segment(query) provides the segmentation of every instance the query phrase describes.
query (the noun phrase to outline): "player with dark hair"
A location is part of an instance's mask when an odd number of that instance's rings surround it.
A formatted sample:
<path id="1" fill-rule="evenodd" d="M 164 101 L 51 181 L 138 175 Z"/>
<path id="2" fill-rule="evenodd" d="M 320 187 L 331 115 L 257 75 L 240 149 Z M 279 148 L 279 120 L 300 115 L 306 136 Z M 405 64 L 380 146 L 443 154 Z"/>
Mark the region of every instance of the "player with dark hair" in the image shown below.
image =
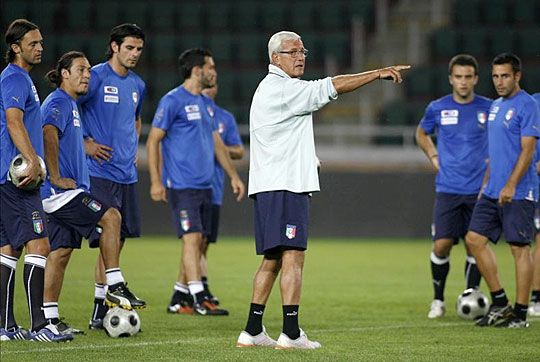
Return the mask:
<path id="1" fill-rule="evenodd" d="M 442 317 L 445 313 L 444 290 L 450 266 L 449 258 L 452 247 L 467 233 L 470 220 L 486 171 L 488 155 L 487 132 L 487 115 L 492 101 L 473 92 L 478 80 L 478 64 L 475 58 L 466 54 L 458 54 L 449 61 L 448 78 L 452 89 L 452 93 L 436 100 L 429 104 L 416 131 L 416 142 L 426 155 L 437 173 L 436 182 L 436 198 L 433 211 L 433 222 L 432 227 L 433 247 L 430 257 L 434 296 L 428 315 L 430 319 Z M 465 267 L 466 288 L 479 288 L 481 277 L 474 259 L 465 245 L 467 252 Z M 437 132 L 437 147 L 433 142 L 429 134 Z"/>
<path id="2" fill-rule="evenodd" d="M 219 300 L 210 292 L 208 278 L 207 254 L 209 245 L 217 242 L 221 207 L 223 201 L 224 179 L 224 171 L 219 162 L 216 162 L 214 176 L 212 184 L 211 226 L 209 235 L 202 244 L 201 257 L 201 278 L 204 288 L 210 299 L 218 306 Z M 219 134 L 223 141 L 232 160 L 241 160 L 244 154 L 244 149 L 234 115 L 212 102 L 212 107 Z M 214 101 L 218 91 L 217 83 L 213 86 L 202 90 L 202 94 Z"/>
<path id="3" fill-rule="evenodd" d="M 122 250 L 126 238 L 140 237 L 140 214 L 136 184 L 138 180 L 136 166 L 138 139 L 140 134 L 142 101 L 145 93 L 145 84 L 141 78 L 133 72 L 142 53 L 145 41 L 145 34 L 136 24 L 122 24 L 113 28 L 110 34 L 107 61 L 96 65 L 92 69 L 88 94 L 79 98 L 84 122 L 85 142 L 92 194 L 107 204 L 119 210 L 122 217 L 120 236 Z M 103 262 L 103 256 L 100 252 L 96 265 L 96 280 L 94 298 L 94 307 L 89 325 L 91 329 L 102 328 L 102 321 L 108 308 L 105 304 L 107 273 L 114 273 L 117 269 L 105 270 Z"/>
<path id="4" fill-rule="evenodd" d="M 150 196 L 155 201 L 167 201 L 170 206 L 178 237 L 183 240 L 182 261 L 178 277 L 167 312 L 203 315 L 228 315 L 228 311 L 218 308 L 205 291 L 201 278 L 201 253 L 204 237 L 209 235 L 212 189 L 215 157 L 230 178 L 233 191 L 237 196 L 238 201 L 243 197 L 245 190 L 220 136 L 215 122 L 212 102 L 201 94 L 202 90 L 215 84 L 217 75 L 212 54 L 206 49 L 197 48 L 187 50 L 180 55 L 179 63 L 184 79 L 183 83 L 169 92 L 160 100 L 147 141 L 148 160 L 151 183 Z M 159 152 L 161 146 L 163 159 L 161 172 Z"/>
<path id="5" fill-rule="evenodd" d="M 307 52 L 299 34 L 283 30 L 273 35 L 268 42 L 269 72 L 258 86 L 253 98 L 250 113 L 250 146 L 249 195 L 254 199 L 256 252 L 264 257 L 253 281 L 253 291 L 247 324 L 237 339 L 237 347 L 260 346 L 270 346 L 280 348 L 314 349 L 321 347 L 320 343 L 309 340 L 307 336 L 299 327 L 298 319 L 304 259 L 308 236 L 309 199 L 311 192 L 320 191 L 313 133 L 312 113 L 326 105 L 340 94 L 353 91 L 378 79 L 388 78 L 397 83 L 402 81 L 400 72 L 410 66 L 396 66 L 355 74 L 340 75 L 312 81 L 298 79 L 304 74 Z M 268 336 L 262 324 L 265 306 L 277 277 L 281 271 L 280 285 L 283 313 L 283 330 L 277 342 Z"/>
<path id="6" fill-rule="evenodd" d="M 70 334 L 62 335 L 57 328 L 45 319 L 43 311 L 44 276 L 47 258 L 50 250 L 46 225 L 46 219 L 38 189 L 24 190 L 25 186 L 44 178 L 38 157 L 43 157 L 44 153 L 41 125 L 40 102 L 36 89 L 29 75 L 29 71 L 36 65 L 41 63 L 43 39 L 38 26 L 24 19 L 17 19 L 11 23 L 5 34 L 5 39 L 8 49 L 5 60 L 8 64 L 0 76 L 0 314 L 0 341 L 28 339 L 47 342 L 58 342 L 67 341 L 73 338 Z M 30 313 L 30 333 L 17 325 L 13 311 L 15 274 L 17 262 L 25 248 L 23 279 Z M 10 162 L 20 152 L 28 162 L 24 180 L 16 187 L 8 178 Z"/>
<path id="7" fill-rule="evenodd" d="M 504 53 L 495 57 L 492 63 L 492 78 L 495 89 L 500 97 L 493 102 L 487 121 L 490 165 L 488 182 L 475 206 L 466 238 L 466 242 L 477 262 L 478 267 L 490 290 L 492 301 L 487 315 L 475 323 L 479 326 L 491 326 L 510 328 L 528 328 L 527 315 L 529 295 L 533 270 L 530 252 L 530 245 L 533 239 L 533 229 L 534 205 L 538 198 L 538 180 L 533 160 L 539 131 L 540 112 L 534 98 L 520 88 L 519 82 L 521 78 L 521 60 L 511 53 Z M 516 301 L 513 309 L 509 303 L 508 298 L 499 278 L 495 255 L 488 242 L 497 243 L 502 233 L 510 247 L 515 263 L 516 291 Z"/>
<path id="8" fill-rule="evenodd" d="M 530 303 L 528 311 L 529 316 L 540 317 L 540 200 L 536 202 L 535 217 L 534 219 L 536 232 L 535 239 L 535 250 L 533 254 L 533 275 L 531 287 L 532 290 Z M 536 153 L 537 157 L 536 162 L 536 169 L 540 179 L 540 142 L 537 142 L 537 146 Z M 532 95 L 540 109 L 540 93 L 536 93 Z"/>
<path id="9" fill-rule="evenodd" d="M 83 53 L 72 51 L 61 56 L 55 68 L 48 73 L 46 77 L 57 89 L 48 96 L 41 107 L 45 153 L 45 160 L 50 174 L 41 189 L 44 210 L 47 214 L 51 249 L 45 271 L 45 290 L 43 307 L 46 318 L 63 333 L 83 333 L 73 328 L 59 318 L 58 303 L 66 268 L 74 248 L 81 248 L 82 236 L 91 240 L 97 239 L 106 270 L 116 270 L 107 274 L 108 292 L 106 296 L 108 304 L 121 306 L 128 309 L 144 307 L 144 303 L 132 294 L 128 289 L 119 266 L 120 242 L 119 244 L 121 217 L 119 211 L 89 193 L 90 182 L 83 141 L 82 121 L 77 108 L 76 100 L 87 93 L 90 79 L 90 64 Z"/>

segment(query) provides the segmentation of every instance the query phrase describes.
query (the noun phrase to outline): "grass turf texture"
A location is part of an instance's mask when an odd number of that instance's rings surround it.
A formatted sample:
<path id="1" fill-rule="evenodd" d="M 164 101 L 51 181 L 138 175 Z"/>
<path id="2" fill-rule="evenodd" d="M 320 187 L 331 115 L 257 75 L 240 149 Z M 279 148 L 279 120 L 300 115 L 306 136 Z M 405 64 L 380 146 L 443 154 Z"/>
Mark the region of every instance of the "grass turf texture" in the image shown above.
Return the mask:
<path id="1" fill-rule="evenodd" d="M 454 306 L 458 295 L 463 290 L 464 248 L 460 245 L 454 247 L 446 290 L 447 315 L 440 320 L 427 320 L 427 312 L 432 296 L 429 256 L 431 244 L 428 240 L 365 239 L 359 240 L 327 239 L 312 239 L 306 258 L 300 324 L 312 339 L 320 341 L 324 347 L 315 351 L 281 351 L 262 348 L 236 348 L 235 343 L 240 331 L 244 328 L 251 296 L 252 278 L 261 260 L 255 254 L 252 240 L 223 238 L 209 250 L 211 288 L 231 314 L 227 317 L 202 317 L 166 314 L 165 310 L 178 269 L 180 242 L 171 237 L 145 237 L 138 240 L 129 240 L 122 254 L 122 269 L 131 289 L 148 302 L 148 308 L 139 312 L 143 332 L 131 338 L 115 339 L 107 337 L 103 331 L 87 331 L 93 297 L 93 268 L 97 251 L 86 248 L 74 252 L 66 276 L 60 302 L 60 313 L 72 326 L 86 330 L 85 336 L 76 336 L 73 342 L 65 344 L 18 342 L 1 342 L 0 347 L 0 361 L 97 361 L 210 360 L 214 361 L 295 360 L 325 361 L 362 360 L 382 361 L 389 360 L 441 361 L 446 360 L 501 360 L 537 361 L 540 356 L 540 319 L 531 319 L 531 326 L 524 330 L 505 330 L 475 327 L 471 322 L 462 320 L 456 314 Z M 513 302 L 515 294 L 513 262 L 507 244 L 501 243 L 495 248 L 504 287 Z M 276 339 L 281 330 L 281 305 L 278 285 L 276 285 L 266 309 L 264 323 L 270 335 Z M 29 326 L 22 282 L 22 262 L 18 263 L 15 314 L 20 325 Z M 483 281 L 481 289 L 488 295 Z"/>

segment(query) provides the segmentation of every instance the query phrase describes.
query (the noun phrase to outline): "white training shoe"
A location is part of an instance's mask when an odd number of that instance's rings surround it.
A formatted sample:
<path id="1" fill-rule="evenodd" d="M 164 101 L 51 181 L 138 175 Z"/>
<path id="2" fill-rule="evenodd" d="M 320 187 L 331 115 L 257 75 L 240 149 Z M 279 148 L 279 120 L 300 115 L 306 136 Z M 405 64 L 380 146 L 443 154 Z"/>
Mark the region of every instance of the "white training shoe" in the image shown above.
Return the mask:
<path id="1" fill-rule="evenodd" d="M 442 300 L 434 299 L 431 304 L 429 313 L 428 314 L 428 318 L 431 319 L 439 318 L 444 316 L 445 312 L 445 304 Z"/>
<path id="2" fill-rule="evenodd" d="M 310 341 L 304 331 L 300 328 L 300 335 L 298 339 L 293 340 L 283 333 L 281 333 L 278 339 L 276 344 L 275 349 L 316 349 L 321 347 L 321 343 L 314 341 Z"/>
<path id="3" fill-rule="evenodd" d="M 263 331 L 254 337 L 245 331 L 242 331 L 239 336 L 237 342 L 236 347 L 247 347 L 264 346 L 273 347 L 276 345 L 276 341 L 271 338 L 267 333 L 265 328 L 263 325 Z"/>
<path id="4" fill-rule="evenodd" d="M 528 315 L 532 317 L 540 317 L 540 302 L 531 302 L 528 309 Z"/>

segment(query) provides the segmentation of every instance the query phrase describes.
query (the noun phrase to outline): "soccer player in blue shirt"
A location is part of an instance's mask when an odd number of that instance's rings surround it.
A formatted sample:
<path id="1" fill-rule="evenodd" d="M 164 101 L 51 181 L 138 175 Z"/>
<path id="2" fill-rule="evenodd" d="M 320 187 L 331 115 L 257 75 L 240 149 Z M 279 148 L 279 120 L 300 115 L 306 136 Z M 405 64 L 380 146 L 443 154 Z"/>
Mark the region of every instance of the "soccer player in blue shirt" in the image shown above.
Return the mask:
<path id="1" fill-rule="evenodd" d="M 218 306 L 219 300 L 210 292 L 208 282 L 207 252 L 210 243 L 216 243 L 218 234 L 221 206 L 223 201 L 224 179 L 224 171 L 219 162 L 216 162 L 214 176 L 212 183 L 212 197 L 210 233 L 202 244 L 203 248 L 201 251 L 201 277 L 205 291 L 207 292 L 210 299 Z M 232 160 L 241 160 L 244 154 L 244 149 L 235 118 L 233 114 L 218 106 L 213 101 L 212 107 L 219 134 L 228 151 L 229 155 Z M 202 94 L 214 101 L 218 91 L 217 83 L 212 87 L 203 89 Z"/>
<path id="2" fill-rule="evenodd" d="M 497 93 L 500 97 L 493 102 L 488 116 L 489 172 L 489 179 L 474 209 L 466 241 L 489 288 L 492 300 L 488 314 L 475 323 L 479 326 L 493 326 L 507 328 L 528 328 L 527 315 L 529 295 L 533 270 L 530 248 L 533 237 L 534 227 L 533 222 L 535 202 L 538 198 L 538 180 L 533 160 L 539 131 L 539 110 L 534 98 L 520 88 L 519 82 L 521 78 L 521 61 L 515 54 L 504 53 L 495 57 L 492 63 L 492 80 Z M 516 289 L 516 299 L 514 307 L 510 306 L 508 299 L 499 277 L 495 255 L 488 242 L 497 243 L 502 233 L 510 247 L 515 263 Z"/>
<path id="3" fill-rule="evenodd" d="M 536 242 L 536 247 L 533 256 L 533 270 L 532 289 L 530 305 L 528 312 L 530 316 L 539 317 L 540 315 L 540 200 L 536 202 L 535 219 L 535 224 L 536 234 L 535 238 Z M 536 162 L 536 168 L 540 179 L 540 142 L 537 142 L 537 148 L 536 153 L 537 157 Z M 532 94 L 540 109 L 540 93 L 536 93 Z"/>
<path id="4" fill-rule="evenodd" d="M 478 81 L 478 62 L 472 55 L 460 54 L 453 57 L 449 63 L 449 82 L 452 87 L 452 93 L 430 103 L 417 129 L 416 140 L 437 172 L 436 183 L 436 199 L 434 204 L 432 229 L 433 247 L 430 257 L 434 296 L 428 315 L 430 319 L 442 317 L 445 313 L 444 294 L 445 284 L 450 267 L 449 256 L 453 245 L 458 243 L 460 238 L 464 238 L 469 226 L 470 218 L 481 188 L 487 165 L 487 115 L 492 101 L 474 93 L 474 88 Z M 481 277 L 474 258 L 467 249 L 465 268 L 466 288 L 478 288 Z M 437 148 L 428 135 L 437 132 Z"/>
<path id="5" fill-rule="evenodd" d="M 48 342 L 60 342 L 73 339 L 70 334 L 62 335 L 54 325 L 48 323 L 42 310 L 44 285 L 44 275 L 49 246 L 46 224 L 46 216 L 42 206 L 38 189 L 24 190 L 25 186 L 45 177 L 41 169 L 38 157 L 43 157 L 44 152 L 41 128 L 40 101 L 35 87 L 28 73 L 36 65 L 42 62 L 43 40 L 38 26 L 24 19 L 17 19 L 10 24 L 5 34 L 7 49 L 6 60 L 8 64 L 0 76 L 0 341 L 27 339 Z M 13 313 L 15 272 L 17 261 L 25 248 L 24 267 L 24 282 L 30 314 L 31 327 L 29 334 L 17 324 Z M 11 160 L 19 153 L 23 154 L 28 163 L 25 179 L 17 187 L 7 178 Z"/>
<path id="6" fill-rule="evenodd" d="M 169 313 L 180 313 L 204 315 L 228 315 L 228 311 L 218 308 L 210 299 L 204 288 L 201 278 L 201 251 L 204 239 L 209 233 L 212 185 L 215 157 L 230 177 L 233 191 L 237 196 L 238 201 L 244 196 L 245 188 L 239 177 L 219 134 L 213 116 L 213 105 L 207 97 L 200 94 L 202 90 L 215 84 L 217 75 L 212 54 L 206 49 L 197 48 L 187 50 L 180 55 L 179 64 L 184 80 L 183 84 L 169 92 L 160 100 L 147 141 L 148 160 L 151 183 L 150 196 L 155 201 L 167 201 L 170 206 L 178 237 L 183 240 L 182 266 L 175 284 L 172 299 L 167 309 Z M 160 144 L 163 159 L 161 172 L 161 164 L 159 154 Z"/>
<path id="7" fill-rule="evenodd" d="M 55 68 L 48 73 L 46 77 L 57 89 L 48 96 L 41 107 L 45 153 L 45 160 L 50 174 L 41 189 L 44 210 L 47 214 L 51 249 L 45 271 L 44 313 L 46 318 L 57 327 L 60 332 L 82 333 L 59 319 L 58 302 L 66 268 L 74 248 L 80 248 L 82 237 L 100 240 L 93 247 L 99 246 L 105 264 L 108 288 L 106 299 L 109 305 L 119 305 L 125 308 L 142 308 L 146 304 L 131 293 L 127 287 L 119 266 L 119 245 L 121 218 L 119 211 L 92 195 L 89 190 L 90 186 L 88 167 L 86 163 L 81 119 L 76 102 L 79 97 L 87 93 L 90 77 L 90 64 L 82 52 L 72 51 L 61 56 Z"/>
<path id="8" fill-rule="evenodd" d="M 141 56 L 145 41 L 145 33 L 136 24 L 123 24 L 113 28 L 110 35 L 107 61 L 92 68 L 88 94 L 79 99 L 84 121 L 85 142 L 92 194 L 109 205 L 118 209 L 122 217 L 121 234 L 121 250 L 127 237 L 140 237 L 140 214 L 136 186 L 137 180 L 136 160 L 141 124 L 141 112 L 142 102 L 145 92 L 145 83 L 133 71 Z M 99 254 L 96 266 L 96 281 L 94 299 L 94 308 L 89 326 L 92 329 L 102 328 L 102 320 L 107 310 L 104 302 L 105 298 L 106 271 L 105 271 L 101 254 Z"/>

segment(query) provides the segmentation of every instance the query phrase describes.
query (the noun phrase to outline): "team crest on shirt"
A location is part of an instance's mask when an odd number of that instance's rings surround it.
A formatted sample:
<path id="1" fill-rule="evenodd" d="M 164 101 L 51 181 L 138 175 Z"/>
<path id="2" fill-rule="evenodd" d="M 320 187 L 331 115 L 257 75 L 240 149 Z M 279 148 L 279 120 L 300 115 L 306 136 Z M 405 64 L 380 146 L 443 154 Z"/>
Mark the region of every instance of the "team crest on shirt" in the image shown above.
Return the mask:
<path id="1" fill-rule="evenodd" d="M 207 105 L 207 110 L 210 116 L 213 117 L 214 117 L 214 112 L 213 108 L 209 105 Z"/>
<path id="2" fill-rule="evenodd" d="M 487 119 L 487 114 L 484 112 L 480 112 L 482 111 L 478 112 L 477 113 L 477 118 L 479 123 L 483 125 L 484 124 L 486 123 Z"/>
<path id="3" fill-rule="evenodd" d="M 33 229 L 36 234 L 40 234 L 43 232 L 44 228 L 44 224 L 40 214 L 38 211 L 33 211 L 32 214 Z"/>
<path id="4" fill-rule="evenodd" d="M 510 121 L 513 116 L 515 112 L 515 109 L 514 108 L 510 108 L 505 115 L 505 119 L 508 121 Z"/>
<path id="5" fill-rule="evenodd" d="M 292 239 L 295 238 L 297 229 L 296 225 L 287 224 L 286 227 L 285 234 L 288 239 Z"/>
<path id="6" fill-rule="evenodd" d="M 188 231 L 191 227 L 191 223 L 187 210 L 181 210 L 180 213 L 180 222 L 181 226 L 184 231 Z"/>
<path id="7" fill-rule="evenodd" d="M 137 104 L 138 100 L 138 94 L 137 92 L 133 92 L 132 94 L 132 98 L 134 103 Z"/>
<path id="8" fill-rule="evenodd" d="M 101 210 L 102 206 L 99 202 L 89 197 L 85 197 L 82 199 L 82 203 L 94 212 L 97 212 Z"/>

